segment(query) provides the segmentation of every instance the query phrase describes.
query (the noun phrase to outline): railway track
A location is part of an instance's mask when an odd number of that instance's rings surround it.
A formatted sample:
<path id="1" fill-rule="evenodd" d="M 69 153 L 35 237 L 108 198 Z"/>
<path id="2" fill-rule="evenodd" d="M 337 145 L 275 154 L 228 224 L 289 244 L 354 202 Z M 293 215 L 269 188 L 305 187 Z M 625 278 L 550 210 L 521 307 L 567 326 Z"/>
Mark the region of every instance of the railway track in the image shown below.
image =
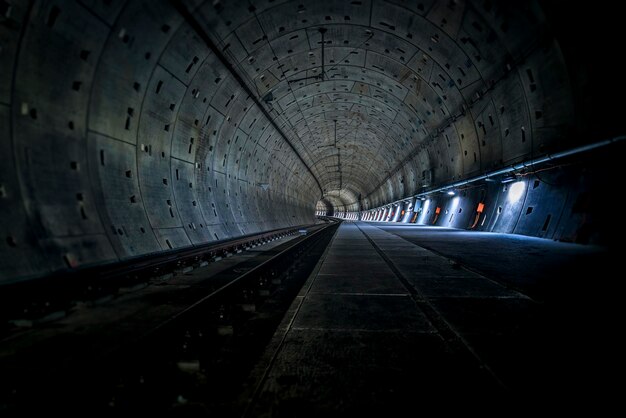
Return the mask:
<path id="1" fill-rule="evenodd" d="M 168 414 L 195 412 L 220 416 L 235 415 L 238 394 L 249 372 L 271 338 L 282 318 L 335 232 L 338 223 L 329 221 L 322 224 L 277 231 L 204 248 L 169 254 L 153 260 L 140 260 L 126 266 L 113 266 L 93 277 L 86 271 L 63 281 L 60 294 L 41 297 L 54 283 L 50 279 L 39 287 L 21 288 L 10 307 L 3 310 L 5 317 L 25 303 L 38 303 L 48 299 L 48 311 L 66 307 L 59 319 L 40 319 L 52 315 L 43 311 L 29 324 L 12 323 L 0 344 L 0 410 L 5 413 L 51 411 L 112 415 L 129 412 Z M 236 256 L 222 262 L 228 266 L 215 274 L 202 273 L 221 264 L 213 262 L 264 241 L 273 241 L 271 248 L 238 262 Z M 77 298 L 90 290 L 96 298 L 82 305 Z M 32 301 L 28 302 L 27 289 L 34 292 Z M 79 277 L 87 277 L 88 283 L 80 283 Z"/>

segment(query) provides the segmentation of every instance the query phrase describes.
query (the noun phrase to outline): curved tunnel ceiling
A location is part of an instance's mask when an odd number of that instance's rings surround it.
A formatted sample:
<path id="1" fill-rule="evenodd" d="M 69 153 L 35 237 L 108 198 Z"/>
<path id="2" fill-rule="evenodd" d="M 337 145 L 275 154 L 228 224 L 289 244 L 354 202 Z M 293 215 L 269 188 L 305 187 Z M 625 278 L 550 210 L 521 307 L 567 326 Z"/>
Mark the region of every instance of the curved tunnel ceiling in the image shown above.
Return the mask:
<path id="1" fill-rule="evenodd" d="M 486 2 L 320 1 L 316 2 L 266 2 L 249 6 L 248 2 L 215 4 L 214 8 L 198 7 L 200 18 L 229 58 L 254 86 L 259 97 L 273 97 L 268 106 L 289 131 L 289 138 L 322 185 L 324 195 L 342 195 L 346 208 L 356 210 L 359 195 L 366 199 L 365 206 L 376 206 L 418 191 L 420 187 L 462 178 L 477 172 L 522 159 L 535 152 L 545 151 L 558 137 L 558 129 L 571 122 L 566 71 L 554 42 L 545 43 L 541 12 L 536 5 L 514 2 Z M 543 110 L 546 99 L 563 106 Z M 552 132 L 541 132 L 547 118 Z"/>
<path id="2" fill-rule="evenodd" d="M 317 202 L 347 210 L 370 209 L 434 186 L 567 146 L 573 116 L 568 76 L 557 42 L 547 36 L 541 10 L 534 2 L 390 1 L 126 1 L 91 2 L 10 0 L 0 30 L 3 47 L 0 104 L 2 154 L 15 157 L 0 168 L 2 229 L 8 243 L 1 256 L 3 280 L 33 276 L 67 267 L 107 262 L 269 229 L 312 222 Z"/>

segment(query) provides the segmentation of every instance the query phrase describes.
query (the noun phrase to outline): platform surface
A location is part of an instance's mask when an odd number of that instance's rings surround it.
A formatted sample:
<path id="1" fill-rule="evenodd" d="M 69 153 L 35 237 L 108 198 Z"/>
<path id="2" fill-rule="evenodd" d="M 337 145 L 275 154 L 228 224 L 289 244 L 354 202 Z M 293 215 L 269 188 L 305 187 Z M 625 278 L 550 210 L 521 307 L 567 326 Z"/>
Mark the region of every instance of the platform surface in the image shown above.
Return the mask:
<path id="1" fill-rule="evenodd" d="M 394 231 L 393 226 L 360 222 L 343 222 L 315 271 L 294 302 L 256 371 L 258 382 L 247 412 L 247 416 L 317 416 L 361 413 L 393 416 L 407 410 L 496 409 L 503 407 L 529 408 L 547 400 L 554 406 L 566 399 L 570 402 L 583 392 L 588 395 L 593 383 L 585 377 L 593 368 L 583 330 L 561 320 L 577 318 L 561 311 L 570 305 L 561 301 L 546 301 L 551 295 L 540 293 L 550 258 L 556 258 L 554 266 L 571 264 L 576 257 L 594 257 L 597 249 L 541 240 L 530 242 L 506 242 L 500 237 L 485 237 L 489 252 L 481 254 L 487 261 L 472 263 L 472 251 L 452 236 L 454 259 L 444 256 L 446 237 L 440 236 L 438 242 L 429 230 L 410 227 Z M 506 264 L 497 272 L 490 268 L 489 258 L 512 258 L 511 267 L 533 262 L 533 255 L 541 254 L 544 264 L 527 266 L 527 281 L 516 272 L 507 281 Z M 436 253 L 416 243 L 437 244 Z M 533 246 L 541 250 L 536 253 L 523 251 Z M 453 230 L 439 232 L 453 234 Z"/>

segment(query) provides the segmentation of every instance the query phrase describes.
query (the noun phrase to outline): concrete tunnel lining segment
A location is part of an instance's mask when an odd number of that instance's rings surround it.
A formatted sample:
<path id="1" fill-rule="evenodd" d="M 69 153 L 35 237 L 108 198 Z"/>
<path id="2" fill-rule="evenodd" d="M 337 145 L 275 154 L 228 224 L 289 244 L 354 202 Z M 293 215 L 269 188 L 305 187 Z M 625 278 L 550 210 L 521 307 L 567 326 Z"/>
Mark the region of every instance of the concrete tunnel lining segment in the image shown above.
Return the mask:
<path id="1" fill-rule="evenodd" d="M 578 146 L 581 139 L 570 134 L 574 123 L 569 73 L 557 41 L 545 36 L 546 20 L 537 2 L 504 2 L 500 3 L 423 1 L 415 3 L 382 0 L 297 2 L 293 1 L 132 1 L 88 2 L 11 0 L 0 29 L 2 44 L 0 99 L 0 153 L 5 157 L 0 168 L 0 229 L 7 243 L 0 253 L 1 283 L 37 277 L 61 269 L 115 261 L 279 227 L 313 222 L 321 187 L 324 199 L 337 213 L 371 209 L 420 193 L 425 183 L 433 186 L 463 179 L 542 154 Z M 185 8 L 236 72 L 231 72 L 174 5 Z M 322 43 L 319 28 L 325 28 L 325 77 L 320 81 Z"/>

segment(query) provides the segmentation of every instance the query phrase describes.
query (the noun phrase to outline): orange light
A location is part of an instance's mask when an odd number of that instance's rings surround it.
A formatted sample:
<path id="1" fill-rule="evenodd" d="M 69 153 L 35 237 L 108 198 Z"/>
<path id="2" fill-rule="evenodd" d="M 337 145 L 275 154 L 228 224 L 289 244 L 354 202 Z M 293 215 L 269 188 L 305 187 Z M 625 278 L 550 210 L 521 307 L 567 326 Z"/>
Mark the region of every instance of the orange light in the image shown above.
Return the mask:
<path id="1" fill-rule="evenodd" d="M 479 203 L 477 209 L 477 213 L 482 213 L 484 211 L 484 207 L 485 207 L 484 203 Z"/>
<path id="2" fill-rule="evenodd" d="M 441 212 L 441 208 L 439 207 L 437 207 L 435 211 L 435 214 L 439 214 Z"/>
<path id="3" fill-rule="evenodd" d="M 404 215 L 405 213 L 405 212 L 403 209 L 401 212 L 401 215 Z"/>

